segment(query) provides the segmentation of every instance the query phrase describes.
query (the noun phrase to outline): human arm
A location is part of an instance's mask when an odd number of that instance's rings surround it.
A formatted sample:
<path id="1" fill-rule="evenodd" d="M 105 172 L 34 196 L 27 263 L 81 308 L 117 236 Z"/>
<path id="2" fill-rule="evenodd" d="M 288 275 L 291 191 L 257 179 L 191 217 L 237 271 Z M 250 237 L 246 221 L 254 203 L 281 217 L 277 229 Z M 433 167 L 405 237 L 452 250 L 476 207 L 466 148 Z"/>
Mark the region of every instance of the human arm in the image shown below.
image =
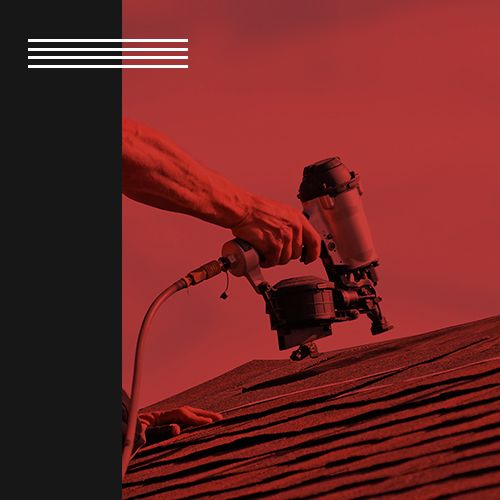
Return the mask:
<path id="1" fill-rule="evenodd" d="M 245 239 L 260 253 L 264 267 L 287 263 L 291 259 L 296 259 L 302 256 L 307 264 L 319 256 L 320 238 L 300 211 L 282 203 L 253 194 L 235 185 L 220 174 L 200 164 L 163 135 L 133 121 L 124 119 L 122 149 L 123 166 L 122 189 L 124 194 L 134 200 L 165 210 L 187 214 L 231 230 L 234 236 Z"/>

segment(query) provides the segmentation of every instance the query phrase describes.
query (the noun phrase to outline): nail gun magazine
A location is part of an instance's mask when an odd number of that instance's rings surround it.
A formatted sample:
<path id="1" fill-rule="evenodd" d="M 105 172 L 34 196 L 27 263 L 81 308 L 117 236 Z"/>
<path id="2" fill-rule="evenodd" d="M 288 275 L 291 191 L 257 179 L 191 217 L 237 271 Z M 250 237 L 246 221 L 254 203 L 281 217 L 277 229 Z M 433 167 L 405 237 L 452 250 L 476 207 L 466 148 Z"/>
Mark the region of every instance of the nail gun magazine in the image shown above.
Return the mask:
<path id="1" fill-rule="evenodd" d="M 88 447 L 82 490 L 85 498 L 405 498 L 471 498 L 500 495 L 497 428 L 500 379 L 499 232 L 498 126 L 500 70 L 493 62 L 500 46 L 497 27 L 500 7 L 493 1 L 245 0 L 93 0 L 79 7 L 56 1 L 31 9 L 28 44 L 30 174 L 28 198 L 38 216 L 29 237 L 38 247 L 36 260 L 28 257 L 36 283 L 51 283 L 57 294 L 34 304 L 38 336 L 29 348 L 40 385 L 40 428 L 53 428 L 50 409 L 67 405 L 53 446 L 69 457 Z M 39 318 L 46 318 L 51 317 L 49 329 L 40 329 Z"/>

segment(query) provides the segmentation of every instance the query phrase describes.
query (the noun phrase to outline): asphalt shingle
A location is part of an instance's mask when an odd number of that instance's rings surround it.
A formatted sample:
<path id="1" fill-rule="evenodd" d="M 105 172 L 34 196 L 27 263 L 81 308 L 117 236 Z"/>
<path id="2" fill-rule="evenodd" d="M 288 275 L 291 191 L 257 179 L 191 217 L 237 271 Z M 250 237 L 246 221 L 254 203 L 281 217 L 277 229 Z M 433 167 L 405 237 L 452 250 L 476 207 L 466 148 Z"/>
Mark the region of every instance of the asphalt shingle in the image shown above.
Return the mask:
<path id="1" fill-rule="evenodd" d="M 415 336 L 326 353 L 317 358 L 300 361 L 276 360 L 252 361 L 223 375 L 154 405 L 148 409 L 172 408 L 186 404 L 223 412 L 225 419 L 217 423 L 186 431 L 180 436 L 143 448 L 131 463 L 124 482 L 124 498 L 341 498 L 374 498 L 382 495 L 415 498 L 471 498 L 484 495 L 500 497 L 500 435 L 498 422 L 500 413 L 500 315 L 482 320 Z"/>

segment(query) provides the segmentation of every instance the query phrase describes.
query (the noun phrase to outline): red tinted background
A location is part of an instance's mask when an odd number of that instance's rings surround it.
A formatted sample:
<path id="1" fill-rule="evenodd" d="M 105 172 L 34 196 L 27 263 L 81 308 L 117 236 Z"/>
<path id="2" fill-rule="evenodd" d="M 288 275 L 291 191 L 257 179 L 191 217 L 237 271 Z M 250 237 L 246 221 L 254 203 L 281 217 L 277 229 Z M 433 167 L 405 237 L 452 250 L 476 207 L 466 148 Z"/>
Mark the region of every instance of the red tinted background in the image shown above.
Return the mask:
<path id="1" fill-rule="evenodd" d="M 336 327 L 332 337 L 317 342 L 322 351 L 423 332 L 499 313 L 498 221 L 500 188 L 498 130 L 500 75 L 498 61 L 499 3 L 495 1 L 381 0 L 306 1 L 234 0 L 123 0 L 123 38 L 189 38 L 189 70 L 124 70 L 123 75 L 123 114 L 164 132 L 194 157 L 249 190 L 300 207 L 296 196 L 304 165 L 335 154 L 362 174 L 365 206 L 381 261 L 379 288 L 386 316 L 397 326 L 394 331 L 373 339 L 367 318 Z M 145 355 L 146 367 L 141 404 L 150 404 L 256 358 L 288 358 L 290 351 L 278 352 L 275 333 L 270 330 L 263 302 L 244 280 L 231 279 L 228 301 L 218 299 L 226 284 L 223 276 L 175 297 L 158 315 Z M 231 232 L 185 216 L 168 213 L 123 199 L 123 386 L 129 389 L 136 335 L 147 307 L 159 291 L 197 265 L 219 256 L 221 245 L 231 237 Z M 300 274 L 324 274 L 318 261 L 308 267 L 295 263 L 264 272 L 271 282 Z"/>

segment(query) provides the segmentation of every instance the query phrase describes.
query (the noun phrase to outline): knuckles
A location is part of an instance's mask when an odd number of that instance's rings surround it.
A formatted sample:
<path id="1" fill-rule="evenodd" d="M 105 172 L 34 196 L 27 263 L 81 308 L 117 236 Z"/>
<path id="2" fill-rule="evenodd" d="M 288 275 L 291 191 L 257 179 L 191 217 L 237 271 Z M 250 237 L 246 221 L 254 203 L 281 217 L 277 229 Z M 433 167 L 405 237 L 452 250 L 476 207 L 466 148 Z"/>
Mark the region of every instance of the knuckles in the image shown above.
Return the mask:
<path id="1" fill-rule="evenodd" d="M 234 235 L 247 240 L 260 254 L 263 258 L 262 267 L 272 267 L 278 264 L 285 264 L 292 259 L 299 258 L 302 253 L 302 245 L 305 244 L 307 252 L 311 261 L 318 257 L 320 249 L 320 236 L 309 227 L 309 223 L 300 210 L 282 203 L 275 202 L 260 206 L 256 206 L 243 226 L 238 227 L 237 231 L 232 230 Z M 184 407 L 180 410 L 186 411 Z"/>

